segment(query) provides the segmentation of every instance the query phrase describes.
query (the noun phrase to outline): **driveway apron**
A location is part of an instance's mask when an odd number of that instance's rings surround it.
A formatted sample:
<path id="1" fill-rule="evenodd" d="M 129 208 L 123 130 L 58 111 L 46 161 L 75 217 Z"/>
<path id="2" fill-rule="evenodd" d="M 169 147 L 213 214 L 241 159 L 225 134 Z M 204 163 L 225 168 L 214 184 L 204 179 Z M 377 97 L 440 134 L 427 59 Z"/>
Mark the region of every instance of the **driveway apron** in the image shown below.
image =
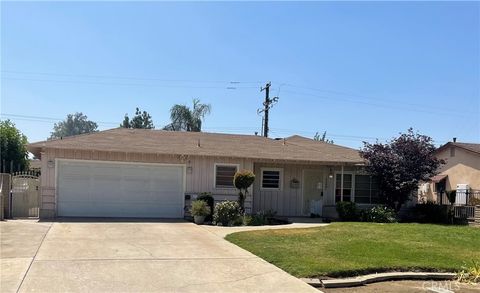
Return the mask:
<path id="1" fill-rule="evenodd" d="M 28 292 L 33 291 L 44 292 L 208 292 L 319 292 L 314 288 L 250 253 L 228 242 L 221 237 L 200 226 L 185 222 L 100 222 L 57 222 L 50 225 L 38 223 L 27 225 L 38 226 L 37 241 L 20 249 L 7 243 L 4 259 L 4 237 L 11 238 L 11 234 L 2 235 L 2 292 Z M 17 260 L 12 263 L 8 256 L 15 256 Z"/>

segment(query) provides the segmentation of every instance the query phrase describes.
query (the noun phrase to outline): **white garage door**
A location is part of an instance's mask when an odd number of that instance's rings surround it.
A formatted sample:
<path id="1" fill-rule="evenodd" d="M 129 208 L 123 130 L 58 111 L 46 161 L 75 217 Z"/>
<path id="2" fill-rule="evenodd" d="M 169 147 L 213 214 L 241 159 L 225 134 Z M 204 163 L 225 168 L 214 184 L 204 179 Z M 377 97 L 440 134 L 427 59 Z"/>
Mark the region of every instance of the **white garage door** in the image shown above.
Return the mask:
<path id="1" fill-rule="evenodd" d="M 183 217 L 184 198 L 183 167 L 176 165 L 135 164 L 119 163 L 113 163 L 89 161 L 59 161 L 57 173 L 58 182 L 57 189 L 58 194 L 57 209 L 58 216 L 91 217 L 132 217 L 155 218 L 179 218 Z"/>

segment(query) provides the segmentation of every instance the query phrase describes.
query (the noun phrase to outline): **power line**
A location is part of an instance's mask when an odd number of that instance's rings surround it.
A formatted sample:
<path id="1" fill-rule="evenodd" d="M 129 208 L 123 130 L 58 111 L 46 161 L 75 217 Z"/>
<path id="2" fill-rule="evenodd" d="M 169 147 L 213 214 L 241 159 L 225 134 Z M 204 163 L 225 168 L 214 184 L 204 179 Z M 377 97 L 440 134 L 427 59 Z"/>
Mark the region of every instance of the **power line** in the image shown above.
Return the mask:
<path id="1" fill-rule="evenodd" d="M 151 81 L 163 82 L 186 83 L 215 83 L 226 84 L 226 87 L 218 86 L 191 86 L 144 84 L 132 83 L 134 84 L 122 83 L 100 82 L 88 81 L 66 80 L 43 79 L 16 77 L 2 77 L 3 79 L 46 82 L 69 83 L 78 83 L 103 85 L 138 86 L 145 86 L 181 88 L 207 88 L 230 89 L 255 88 L 255 86 L 247 87 L 238 87 L 239 84 L 259 84 L 263 81 L 211 80 L 165 79 L 148 77 L 121 76 L 107 75 L 79 74 L 44 72 L 38 72 L 11 70 L 2 70 L 2 72 L 14 74 L 51 76 L 72 77 L 103 79 L 117 79 L 128 80 Z M 295 88 L 299 88 L 313 91 L 322 92 L 351 97 L 358 97 L 364 99 L 385 102 L 392 102 L 398 105 L 406 105 L 406 106 L 435 109 L 444 113 L 451 114 L 453 110 L 432 105 L 428 105 L 406 102 L 393 99 L 389 99 L 374 97 L 367 95 L 327 89 L 322 89 L 314 87 L 298 85 L 290 83 L 282 82 L 278 89 L 277 97 L 282 86 Z M 355 100 L 344 99 L 344 101 L 367 104 L 367 105 L 378 106 L 386 108 L 390 108 L 392 104 L 382 105 Z M 412 111 L 427 113 L 435 113 L 437 112 L 416 109 Z M 478 112 L 468 111 L 462 111 L 462 114 L 478 114 Z M 326 97 L 322 97 L 334 100 L 340 98 Z M 307 93 L 301 95 L 312 95 Z M 403 109 L 407 111 L 412 109 Z"/>
<path id="2" fill-rule="evenodd" d="M 81 74 L 77 74 L 36 72 L 9 70 L 3 70 L 1 72 L 17 74 L 56 76 L 107 79 L 140 80 L 147 81 L 187 83 L 224 83 L 226 86 L 213 86 L 181 85 L 142 83 L 125 83 L 98 81 L 45 79 L 2 76 L 2 79 L 13 80 L 42 82 L 83 84 L 102 85 L 131 86 L 175 88 L 194 88 L 217 89 L 225 89 L 229 90 L 255 88 L 257 86 L 237 86 L 240 84 L 259 84 L 263 82 L 259 81 L 234 81 L 207 80 L 167 79 L 139 77 Z M 336 95 L 341 95 L 383 102 L 392 102 L 399 106 L 405 105 L 409 108 L 402 107 L 401 110 L 431 114 L 442 113 L 446 114 L 461 113 L 456 111 L 431 105 L 426 105 L 395 100 L 393 99 L 382 99 L 375 97 L 364 95 L 333 90 L 323 89 L 307 86 L 296 85 L 289 83 L 282 83 L 277 89 L 279 94 L 281 86 L 297 88 L 301 88 L 314 91 L 330 93 Z M 399 108 L 393 107 L 391 103 L 387 104 L 381 104 L 363 101 L 327 96 L 322 96 L 309 93 L 303 93 L 286 90 L 288 92 L 305 96 L 312 96 L 324 99 L 334 100 L 338 100 L 346 102 L 356 103 L 385 108 Z M 462 111 L 460 116 L 464 116 L 470 114 L 478 114 L 478 112 L 468 111 Z M 438 111 L 423 110 L 427 107 Z"/>
<path id="3" fill-rule="evenodd" d="M 38 116 L 22 115 L 15 114 L 1 113 L 0 116 L 4 116 L 13 118 L 17 120 L 34 122 L 38 122 L 49 123 L 63 121 L 63 119 L 51 117 Z M 377 137 L 362 136 L 332 133 L 328 133 L 328 136 L 334 139 L 344 141 L 371 141 L 380 140 L 387 141 L 387 138 Z M 214 126 L 204 127 L 203 130 L 218 131 L 239 131 L 248 133 L 252 133 L 258 129 L 253 126 L 246 126 L 244 127 L 240 126 L 236 127 Z M 304 135 L 308 137 L 312 137 L 316 132 L 312 131 L 302 130 L 298 130 L 279 128 L 271 128 L 270 130 L 271 132 L 280 136 L 285 136 L 289 135 L 296 134 Z M 118 127 L 120 123 L 118 122 L 112 122 L 100 121 L 96 124 L 110 127 L 114 125 Z M 439 140 L 435 140 L 436 143 L 444 143 L 448 141 Z M 164 125 L 155 125 L 155 127 L 161 129 Z"/>
<path id="4" fill-rule="evenodd" d="M 288 87 L 301 88 L 314 91 L 329 93 L 333 94 L 353 97 L 357 97 L 365 99 L 379 101 L 392 102 L 397 104 L 401 104 L 409 106 L 422 107 L 427 107 L 431 109 L 435 109 L 446 112 L 450 113 L 451 109 L 440 107 L 433 105 L 427 105 L 418 103 L 414 103 L 406 102 L 394 99 L 374 97 L 367 95 L 358 94 L 354 93 L 349 93 L 340 91 L 332 90 L 321 89 L 308 86 L 304 86 L 296 85 L 288 83 L 285 83 L 284 86 Z M 465 113 L 477 114 L 477 112 L 466 111 Z"/>
<path id="5" fill-rule="evenodd" d="M 1 72 L 17 74 L 36 75 L 68 77 L 92 78 L 109 79 L 139 80 L 148 81 L 170 82 L 189 83 L 217 83 L 240 84 L 260 84 L 264 82 L 260 81 L 245 81 L 233 80 L 229 81 L 225 80 L 196 80 L 178 79 L 180 80 L 172 79 L 166 79 L 146 77 L 119 76 L 105 75 L 79 74 L 60 73 L 42 72 L 19 71 L 13 70 L 2 70 Z"/>
<path id="6" fill-rule="evenodd" d="M 398 110 L 431 114 L 441 114 L 439 113 L 453 115 L 464 117 L 468 114 L 477 114 L 472 112 L 455 112 L 450 110 L 440 111 L 430 111 L 426 110 L 418 109 L 414 107 L 410 108 L 394 106 L 390 105 L 369 102 L 363 101 L 340 98 L 328 96 L 324 96 L 287 90 L 282 91 L 293 94 L 301 96 L 309 96 L 321 99 L 338 101 L 361 104 L 377 107 L 393 110 L 397 109 Z"/>
<path id="7" fill-rule="evenodd" d="M 0 116 L 3 116 L 10 117 L 18 119 L 18 118 L 27 119 L 31 119 L 32 121 L 36 121 L 40 122 L 42 121 L 49 122 L 53 121 L 58 122 L 58 121 L 62 121 L 66 118 L 59 118 L 40 116 L 36 116 L 24 115 L 5 113 L 0 113 Z M 100 124 L 104 125 L 108 124 L 113 125 L 118 125 L 121 123 L 117 122 L 112 122 L 98 121 L 97 124 Z"/>
<path id="8" fill-rule="evenodd" d="M 179 85 L 169 85 L 137 83 L 126 83 L 104 82 L 87 81 L 71 80 L 64 80 L 42 79 L 21 78 L 7 77 L 3 77 L 2 75 L 2 79 L 8 80 L 29 81 L 40 82 L 61 83 L 80 84 L 103 85 L 128 86 L 152 87 L 171 88 L 192 88 L 215 89 L 235 89 L 258 88 L 254 86 L 231 87 L 229 86 L 201 86 Z"/>

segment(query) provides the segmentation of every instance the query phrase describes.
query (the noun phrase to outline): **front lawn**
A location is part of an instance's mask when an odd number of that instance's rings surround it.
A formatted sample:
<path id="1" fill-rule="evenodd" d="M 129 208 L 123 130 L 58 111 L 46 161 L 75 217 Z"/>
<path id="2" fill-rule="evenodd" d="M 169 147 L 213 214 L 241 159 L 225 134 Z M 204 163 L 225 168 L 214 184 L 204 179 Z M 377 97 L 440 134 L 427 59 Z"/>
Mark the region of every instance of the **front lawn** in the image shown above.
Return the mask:
<path id="1" fill-rule="evenodd" d="M 471 264 L 471 260 L 480 260 L 480 229 L 466 226 L 449 226 L 422 224 L 335 223 L 334 223 L 324 227 L 301 229 L 288 229 L 241 232 L 228 235 L 226 239 L 277 266 L 297 277 L 329 276 L 333 277 L 350 276 L 367 273 L 401 270 L 458 271 L 464 263 Z"/>

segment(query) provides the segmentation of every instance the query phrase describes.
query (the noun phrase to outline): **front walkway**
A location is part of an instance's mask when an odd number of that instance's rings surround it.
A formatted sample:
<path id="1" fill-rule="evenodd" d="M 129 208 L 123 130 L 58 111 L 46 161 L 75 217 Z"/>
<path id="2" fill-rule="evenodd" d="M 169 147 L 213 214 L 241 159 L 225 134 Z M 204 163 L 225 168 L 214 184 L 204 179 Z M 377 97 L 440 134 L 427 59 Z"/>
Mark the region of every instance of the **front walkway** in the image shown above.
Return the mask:
<path id="1" fill-rule="evenodd" d="M 223 233 L 212 231 L 215 227 L 198 226 L 185 222 L 103 222 L 88 221 L 41 223 L 30 221 L 10 221 L 0 223 L 1 233 L 1 292 L 25 292 L 29 291 L 48 292 L 294 292 L 319 292 L 314 288 L 248 252 L 224 240 Z"/>

